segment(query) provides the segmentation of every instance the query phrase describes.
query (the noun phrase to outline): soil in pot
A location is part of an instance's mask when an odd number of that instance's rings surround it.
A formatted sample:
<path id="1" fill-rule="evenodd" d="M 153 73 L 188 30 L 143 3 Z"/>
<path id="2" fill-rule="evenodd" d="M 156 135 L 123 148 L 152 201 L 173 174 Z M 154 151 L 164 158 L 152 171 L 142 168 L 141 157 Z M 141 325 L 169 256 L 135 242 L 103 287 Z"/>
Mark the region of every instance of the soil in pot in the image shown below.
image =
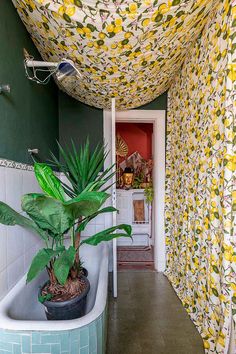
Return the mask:
<path id="1" fill-rule="evenodd" d="M 87 278 L 83 274 L 80 277 L 69 282 L 67 282 L 64 287 L 59 284 L 55 287 L 55 285 L 52 287 L 48 281 L 40 290 L 40 295 L 54 294 L 51 300 L 44 301 L 45 312 L 48 320 L 67 320 L 79 318 L 85 315 L 87 295 L 90 289 L 90 284 Z"/>

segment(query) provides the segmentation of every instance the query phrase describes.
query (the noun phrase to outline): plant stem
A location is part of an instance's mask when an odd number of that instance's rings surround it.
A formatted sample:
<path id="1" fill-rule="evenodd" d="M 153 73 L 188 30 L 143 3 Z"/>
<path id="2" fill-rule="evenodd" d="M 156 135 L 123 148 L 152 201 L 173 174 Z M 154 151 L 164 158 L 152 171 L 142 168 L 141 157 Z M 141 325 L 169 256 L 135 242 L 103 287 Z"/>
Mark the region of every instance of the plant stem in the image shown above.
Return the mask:
<path id="1" fill-rule="evenodd" d="M 74 265 L 74 270 L 76 274 L 76 276 L 78 276 L 79 264 L 80 259 L 79 254 L 79 249 L 81 234 L 81 232 L 77 232 L 74 239 L 75 240 L 74 245 L 74 246 L 76 250 L 76 255 Z M 78 223 L 78 226 L 80 222 L 81 224 L 81 217 Z"/>
<path id="2" fill-rule="evenodd" d="M 75 233 L 74 224 L 71 230 L 71 243 L 74 248 L 75 246 Z"/>
<path id="3" fill-rule="evenodd" d="M 55 284 L 56 283 L 56 279 L 53 269 L 52 262 L 50 262 L 50 267 L 47 267 L 47 271 L 49 276 L 49 279 L 51 284 Z"/>

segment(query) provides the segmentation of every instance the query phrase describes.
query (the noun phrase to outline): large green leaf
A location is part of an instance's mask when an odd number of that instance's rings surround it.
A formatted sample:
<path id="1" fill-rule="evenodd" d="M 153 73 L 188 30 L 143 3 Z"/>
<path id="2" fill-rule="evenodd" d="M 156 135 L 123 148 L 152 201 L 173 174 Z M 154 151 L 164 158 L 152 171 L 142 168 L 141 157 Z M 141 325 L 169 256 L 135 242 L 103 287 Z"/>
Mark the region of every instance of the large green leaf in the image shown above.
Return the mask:
<path id="1" fill-rule="evenodd" d="M 47 240 L 47 234 L 44 230 L 40 229 L 36 223 L 34 221 L 27 218 L 20 214 L 3 202 L 0 202 L 0 223 L 3 224 L 11 226 L 18 225 L 24 227 L 33 231 L 37 233 L 43 240 Z"/>
<path id="2" fill-rule="evenodd" d="M 121 224 L 116 226 L 115 226 L 102 231 L 82 241 L 81 244 L 87 244 L 95 246 L 101 242 L 104 241 L 109 241 L 115 238 L 122 237 L 127 237 L 132 238 L 132 227 L 129 225 L 125 224 Z M 121 232 L 116 233 L 117 230 L 121 230 L 125 231 L 121 233 Z"/>
<path id="3" fill-rule="evenodd" d="M 59 179 L 55 176 L 53 171 L 48 165 L 41 163 L 35 163 L 34 166 L 34 172 L 40 186 L 45 193 L 50 196 L 56 199 L 58 199 L 62 201 L 65 201 L 65 194 L 63 188 Z"/>
<path id="4" fill-rule="evenodd" d="M 72 213 L 69 208 L 65 208 L 64 204 L 61 201 L 45 195 L 39 194 L 28 194 L 23 196 L 22 201 L 22 208 L 34 221 L 41 229 L 48 230 L 55 235 L 60 235 L 64 233 L 72 227 L 74 223 L 74 217 Z"/>
<path id="5" fill-rule="evenodd" d="M 103 213 L 113 212 L 117 212 L 118 210 L 116 208 L 112 207 L 106 207 L 104 208 L 99 210 L 95 213 L 85 218 L 79 225 L 76 231 L 79 232 L 84 231 L 85 228 L 90 221 L 99 215 Z"/>
<path id="6" fill-rule="evenodd" d="M 55 235 L 63 234 L 71 228 L 79 217 L 88 216 L 98 211 L 98 210 L 108 197 L 109 195 L 103 192 L 84 192 L 79 196 L 64 203 L 61 201 L 45 195 L 35 193 L 24 195 L 22 199 L 22 208 L 34 221 L 41 229 L 48 230 Z"/>
<path id="7" fill-rule="evenodd" d="M 73 247 L 71 246 L 61 254 L 56 260 L 54 264 L 54 272 L 57 279 L 60 284 L 63 285 L 65 284 L 68 277 L 69 272 L 74 263 L 76 253 L 76 249 Z"/>
<path id="8" fill-rule="evenodd" d="M 60 253 L 64 250 L 64 246 L 56 250 L 48 249 L 43 249 L 39 250 L 39 251 L 33 259 L 29 270 L 27 274 L 27 282 L 28 282 L 32 281 L 35 277 L 39 275 L 39 273 L 43 271 L 46 266 L 47 266 L 51 259 Z"/>
<path id="9" fill-rule="evenodd" d="M 107 199 L 110 195 L 104 192 L 88 191 L 90 192 L 85 192 L 81 193 L 78 197 L 72 199 L 64 203 L 64 204 L 72 213 L 73 214 L 75 219 L 77 219 L 81 216 L 87 217 L 88 216 L 97 212 Z"/>

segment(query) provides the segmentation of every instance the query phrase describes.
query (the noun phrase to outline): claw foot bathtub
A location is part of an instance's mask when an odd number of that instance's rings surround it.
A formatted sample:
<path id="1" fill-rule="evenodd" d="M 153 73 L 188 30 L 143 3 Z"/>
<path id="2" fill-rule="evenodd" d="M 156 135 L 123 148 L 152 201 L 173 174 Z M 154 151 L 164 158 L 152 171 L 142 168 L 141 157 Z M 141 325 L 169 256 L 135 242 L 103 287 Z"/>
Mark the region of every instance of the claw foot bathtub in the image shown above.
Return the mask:
<path id="1" fill-rule="evenodd" d="M 22 278 L 0 303 L 0 354 L 27 354 L 31 353 L 50 354 L 105 354 L 106 342 L 106 312 L 108 277 L 108 245 L 102 243 L 96 247 L 85 245 L 81 248 L 81 257 L 84 262 L 83 265 L 89 272 L 88 278 L 92 287 L 87 297 L 87 303 L 86 314 L 83 318 L 65 321 L 47 321 L 45 315 L 43 307 L 37 300 L 38 287 L 45 281 L 46 277 L 45 273 L 26 286 L 25 284 L 26 276 Z"/>

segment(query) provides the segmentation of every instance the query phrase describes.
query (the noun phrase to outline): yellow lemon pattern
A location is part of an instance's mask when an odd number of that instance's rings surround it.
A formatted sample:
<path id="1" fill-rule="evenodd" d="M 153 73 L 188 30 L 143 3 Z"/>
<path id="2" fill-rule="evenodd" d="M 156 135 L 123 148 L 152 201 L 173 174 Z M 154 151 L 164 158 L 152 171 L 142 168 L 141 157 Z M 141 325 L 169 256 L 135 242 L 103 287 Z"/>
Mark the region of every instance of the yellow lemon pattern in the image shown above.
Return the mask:
<path id="1" fill-rule="evenodd" d="M 181 69 L 172 83 L 169 93 L 167 132 L 166 207 L 167 267 L 166 273 L 189 314 L 202 336 L 206 353 L 224 354 L 228 352 L 229 335 L 232 315 L 236 315 L 236 230 L 235 226 L 236 198 L 236 53 L 236 1 L 222 0 L 211 14 L 201 36 L 189 51 Z"/>
<path id="2" fill-rule="evenodd" d="M 82 78 L 78 80 L 72 77 L 65 78 L 59 85 L 61 89 L 80 101 L 99 108 L 110 108 L 111 97 L 116 97 L 116 105 L 119 110 L 134 108 L 150 102 L 162 93 L 166 91 L 180 67 L 189 48 L 199 35 L 206 22 L 208 15 L 220 0 L 124 0 L 110 1 L 100 0 L 96 1 L 88 0 L 12 0 L 44 60 L 49 61 L 56 61 L 60 58 L 71 58 L 82 74 Z M 111 68 L 119 68 L 115 71 Z"/>

